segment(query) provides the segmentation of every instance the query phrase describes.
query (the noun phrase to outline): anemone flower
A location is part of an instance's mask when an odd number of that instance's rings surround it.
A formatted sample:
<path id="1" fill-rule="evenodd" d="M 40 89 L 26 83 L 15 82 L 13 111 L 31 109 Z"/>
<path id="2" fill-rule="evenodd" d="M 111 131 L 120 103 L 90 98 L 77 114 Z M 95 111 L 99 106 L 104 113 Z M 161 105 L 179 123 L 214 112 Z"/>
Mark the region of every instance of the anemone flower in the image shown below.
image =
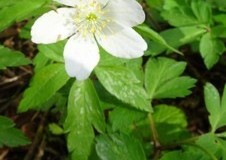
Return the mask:
<path id="1" fill-rule="evenodd" d="M 33 42 L 39 44 L 48 44 L 69 38 L 65 46 L 63 56 L 64 54 L 65 65 L 66 71 L 70 77 L 76 77 L 77 80 L 82 80 L 87 79 L 97 64 L 100 58 L 98 45 L 102 46 L 107 52 L 114 56 L 121 58 L 126 58 L 128 59 L 141 57 L 147 48 L 147 44 L 139 34 L 131 28 L 144 22 L 145 16 L 144 12 L 140 4 L 135 0 L 54 0 L 65 6 L 48 12 L 38 18 L 32 27 L 31 32 Z"/>

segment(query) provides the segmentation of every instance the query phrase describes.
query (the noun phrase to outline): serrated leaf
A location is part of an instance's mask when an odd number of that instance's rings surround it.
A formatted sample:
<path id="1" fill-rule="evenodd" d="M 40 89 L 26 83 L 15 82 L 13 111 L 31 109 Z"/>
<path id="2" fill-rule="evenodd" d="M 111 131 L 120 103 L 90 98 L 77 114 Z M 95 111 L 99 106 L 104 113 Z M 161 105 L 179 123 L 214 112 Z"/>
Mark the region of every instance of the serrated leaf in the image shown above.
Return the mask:
<path id="1" fill-rule="evenodd" d="M 212 84 L 208 83 L 205 86 L 204 90 L 204 94 L 206 107 L 210 115 L 209 116 L 209 120 L 212 128 L 212 132 L 214 132 L 219 128 L 226 125 L 226 118 L 225 120 L 226 114 L 225 98 L 226 86 L 224 89 L 224 93 L 222 98 L 222 102 L 220 99 L 220 96 L 217 90 Z"/>
<path id="2" fill-rule="evenodd" d="M 226 38 L 226 24 L 224 25 L 218 25 L 211 28 L 211 33 L 214 37 L 221 38 Z"/>
<path id="3" fill-rule="evenodd" d="M 185 114 L 181 110 L 174 106 L 162 105 L 157 105 L 159 106 L 155 106 L 154 111 L 153 117 L 155 122 L 157 131 L 159 136 L 159 141 L 160 139 L 161 143 L 166 144 L 170 143 L 176 140 L 178 141 L 180 139 L 188 138 L 189 136 L 188 132 L 186 128 L 187 126 L 187 122 Z"/>
<path id="4" fill-rule="evenodd" d="M 207 83 L 205 86 L 204 94 L 205 98 L 205 102 L 208 112 L 214 115 L 215 115 L 219 114 L 220 102 L 220 96 L 217 90 L 211 83 Z"/>
<path id="5" fill-rule="evenodd" d="M 159 159 L 162 160 L 191 160 L 191 156 L 192 158 L 192 160 L 212 160 L 210 159 L 209 158 L 209 157 L 203 154 L 202 151 L 201 151 L 197 149 L 196 148 L 196 153 L 193 149 L 193 151 L 182 151 L 184 150 L 174 151 L 168 152 L 163 155 L 164 156 Z"/>
<path id="6" fill-rule="evenodd" d="M 0 130 L 1 130 L 13 127 L 14 125 L 13 121 L 6 117 L 2 116 L 0 116 Z"/>
<path id="7" fill-rule="evenodd" d="M 26 58 L 24 54 L 18 51 L 14 51 L 9 49 L 5 47 L 0 45 L 0 69 L 5 69 L 7 67 L 16 67 L 18 66 L 27 65 L 31 63 L 31 62 L 32 61 L 27 58 Z"/>
<path id="8" fill-rule="evenodd" d="M 214 64 L 216 64 L 218 62 L 220 55 L 224 52 L 225 48 L 224 43 L 220 40 L 213 38 L 211 34 L 210 33 L 206 33 L 201 39 L 200 44 L 200 52 L 201 54 L 204 59 L 205 64 L 208 69 L 212 68 Z"/>
<path id="9" fill-rule="evenodd" d="M 212 12 L 210 4 L 204 1 L 200 0 L 193 0 L 191 3 L 191 8 L 193 12 L 197 19 L 198 19 L 199 23 L 204 24 L 208 24 L 208 26 L 211 22 L 212 14 Z"/>
<path id="10" fill-rule="evenodd" d="M 180 76 L 182 77 L 177 77 L 168 81 L 162 86 L 159 87 L 155 94 L 155 98 L 159 99 L 166 98 L 175 98 L 177 97 L 182 98 L 186 96 L 191 94 L 191 91 L 189 89 L 194 87 L 196 82 L 196 80 L 186 76 Z"/>
<path id="11" fill-rule="evenodd" d="M 69 151 L 72 152 L 72 159 L 87 160 L 91 152 L 91 148 L 93 144 L 94 137 L 94 133 L 92 125 L 100 132 L 104 132 L 105 126 L 103 115 L 101 112 L 99 100 L 96 93 L 92 83 L 89 79 L 85 81 L 75 82 L 72 87 L 70 92 L 68 104 L 68 112 L 66 120 L 64 126 L 66 132 L 68 132 L 68 139 L 67 137 Z"/>
<path id="12" fill-rule="evenodd" d="M 211 157 L 215 157 L 216 160 L 221 158 L 221 152 L 222 148 L 221 148 L 219 139 L 212 133 L 208 133 L 206 134 L 201 135 L 195 143 L 197 144 L 195 145 L 202 146 L 200 147 L 205 148 L 209 155 L 211 155 Z"/>
<path id="13" fill-rule="evenodd" d="M 23 98 L 19 106 L 19 111 L 22 112 L 26 111 L 29 109 L 34 109 L 38 107 L 46 102 L 62 87 L 66 84 L 69 79 L 69 77 L 65 71 L 64 65 L 62 64 L 52 64 L 43 68 L 38 72 L 35 74 L 30 84 L 30 87 L 25 90 Z"/>
<path id="14" fill-rule="evenodd" d="M 134 107 L 141 110 L 150 112 L 151 111 L 151 107 L 148 98 L 147 100 L 147 95 L 143 87 L 139 85 L 139 81 L 133 73 L 132 71 L 127 68 L 122 66 L 101 66 L 103 67 L 98 67 L 94 70 L 98 78 L 101 83 L 106 89 L 109 92 L 113 95 L 118 99 L 128 104 L 130 104 Z"/>
<path id="15" fill-rule="evenodd" d="M 0 146 L 1 148 L 4 144 L 5 145 L 9 147 L 15 147 L 29 144 L 30 142 L 23 134 L 19 129 L 14 128 L 15 124 L 9 119 L 3 116 L 0 116 Z"/>
<path id="16" fill-rule="evenodd" d="M 196 25 L 200 23 L 198 21 L 197 19 L 193 13 L 193 12 L 189 4 L 185 1 L 171 0 L 166 0 L 164 6 L 164 10 L 161 14 L 165 20 L 167 20 L 171 25 L 179 27 L 182 26 Z"/>
<path id="17" fill-rule="evenodd" d="M 196 81 L 196 80 L 193 79 L 188 77 L 179 77 L 183 72 L 185 68 L 186 64 L 187 63 L 181 62 L 177 62 L 174 60 L 166 58 L 160 58 L 156 59 L 152 58 L 147 62 L 145 69 L 145 86 L 148 92 L 149 98 L 153 99 L 156 98 L 170 98 L 183 97 L 189 95 L 190 93 L 189 89 L 193 87 Z"/>
<path id="18" fill-rule="evenodd" d="M 96 138 L 97 143 L 96 146 L 96 150 L 98 155 L 101 160 L 146 160 L 144 152 L 142 147 L 138 140 L 137 140 L 134 138 L 127 135 L 126 135 L 113 134 L 108 136 L 106 135 L 102 135 Z"/>
<path id="19" fill-rule="evenodd" d="M 110 112 L 109 117 L 111 124 L 112 122 L 112 127 L 113 131 L 118 131 L 118 130 L 122 132 L 127 133 L 131 132 L 134 127 L 135 126 L 133 126 L 135 122 L 140 120 L 141 119 L 145 118 L 147 115 L 147 113 L 139 111 L 139 110 L 132 109 L 119 107 Z"/>

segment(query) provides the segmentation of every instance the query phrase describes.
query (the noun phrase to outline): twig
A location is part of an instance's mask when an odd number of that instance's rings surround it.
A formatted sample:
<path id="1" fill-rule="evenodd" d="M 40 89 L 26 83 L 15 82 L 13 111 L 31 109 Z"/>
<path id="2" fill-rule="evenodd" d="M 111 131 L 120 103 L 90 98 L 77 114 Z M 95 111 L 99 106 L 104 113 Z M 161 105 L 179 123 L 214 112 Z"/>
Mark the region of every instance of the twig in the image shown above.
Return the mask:
<path id="1" fill-rule="evenodd" d="M 33 142 L 29 150 L 24 159 L 25 160 L 33 160 L 40 144 L 42 140 L 44 132 L 44 126 L 46 118 L 48 113 L 45 113 L 45 114 L 42 120 L 39 125 L 38 129 Z"/>

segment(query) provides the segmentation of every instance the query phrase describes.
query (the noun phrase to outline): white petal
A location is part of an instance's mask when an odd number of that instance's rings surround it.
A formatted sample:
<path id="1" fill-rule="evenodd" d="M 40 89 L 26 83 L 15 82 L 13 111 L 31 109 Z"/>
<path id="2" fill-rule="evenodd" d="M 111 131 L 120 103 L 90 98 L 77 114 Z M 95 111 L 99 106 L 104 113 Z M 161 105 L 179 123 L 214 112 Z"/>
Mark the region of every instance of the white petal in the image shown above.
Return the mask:
<path id="1" fill-rule="evenodd" d="M 31 30 L 32 41 L 35 43 L 41 43 L 45 44 L 54 43 L 60 40 L 61 40 L 65 39 L 70 36 L 76 32 L 76 28 L 72 18 L 76 13 L 75 9 L 69 8 L 61 8 L 54 11 L 50 11 L 44 14 L 36 20 Z"/>
<path id="2" fill-rule="evenodd" d="M 70 38 L 67 43 L 64 50 L 65 67 L 67 72 L 70 77 L 76 77 L 77 80 L 83 80 L 88 78 L 92 71 L 98 63 L 100 58 L 99 54 L 99 50 L 94 38 L 94 37 L 85 38 L 81 36 L 77 35 L 75 35 Z"/>
<path id="3" fill-rule="evenodd" d="M 106 26 L 99 32 L 96 33 L 99 34 L 103 34 L 107 36 L 112 35 L 110 34 L 114 34 L 118 32 L 123 30 L 125 28 L 123 26 L 113 21 L 109 21 L 111 22 L 108 22 Z"/>
<path id="4" fill-rule="evenodd" d="M 89 0 L 53 0 L 57 2 L 65 5 L 74 7 L 74 6 L 83 4 L 92 2 Z M 99 2 L 105 5 L 106 4 L 108 0 L 96 0 Z"/>
<path id="5" fill-rule="evenodd" d="M 81 0 L 53 0 L 55 1 L 62 4 L 69 6 L 74 6 L 78 4 L 79 3 L 81 3 Z"/>
<path id="6" fill-rule="evenodd" d="M 96 0 L 99 2 L 103 4 L 104 5 L 106 5 L 107 4 L 109 0 Z"/>
<path id="7" fill-rule="evenodd" d="M 100 45 L 108 52 L 114 56 L 122 58 L 135 58 L 140 57 L 145 53 L 143 52 L 147 49 L 147 45 L 143 38 L 136 32 L 131 28 L 125 28 L 121 31 L 117 32 L 118 33 L 108 35 L 104 34 L 100 36 L 97 36 L 97 39 Z"/>
<path id="8" fill-rule="evenodd" d="M 135 0 L 110 0 L 107 4 L 106 8 L 105 9 L 107 13 L 107 16 L 111 18 L 113 20 L 119 23 L 128 27 L 132 27 L 137 25 L 143 23 L 145 19 L 145 14 L 143 10 L 141 5 Z"/>

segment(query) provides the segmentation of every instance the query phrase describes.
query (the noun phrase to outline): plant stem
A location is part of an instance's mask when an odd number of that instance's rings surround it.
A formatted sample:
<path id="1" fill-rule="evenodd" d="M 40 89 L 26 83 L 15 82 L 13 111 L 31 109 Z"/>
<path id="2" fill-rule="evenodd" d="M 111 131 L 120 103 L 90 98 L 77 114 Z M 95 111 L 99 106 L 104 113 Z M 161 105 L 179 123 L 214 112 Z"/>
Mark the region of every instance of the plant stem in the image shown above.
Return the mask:
<path id="1" fill-rule="evenodd" d="M 150 123 L 150 128 L 152 133 L 152 137 L 150 138 L 152 138 L 154 143 L 154 147 L 157 148 L 161 147 L 161 143 L 160 145 L 158 138 L 158 133 L 155 126 L 154 120 L 151 112 L 150 114 L 149 112 L 148 116 Z"/>

